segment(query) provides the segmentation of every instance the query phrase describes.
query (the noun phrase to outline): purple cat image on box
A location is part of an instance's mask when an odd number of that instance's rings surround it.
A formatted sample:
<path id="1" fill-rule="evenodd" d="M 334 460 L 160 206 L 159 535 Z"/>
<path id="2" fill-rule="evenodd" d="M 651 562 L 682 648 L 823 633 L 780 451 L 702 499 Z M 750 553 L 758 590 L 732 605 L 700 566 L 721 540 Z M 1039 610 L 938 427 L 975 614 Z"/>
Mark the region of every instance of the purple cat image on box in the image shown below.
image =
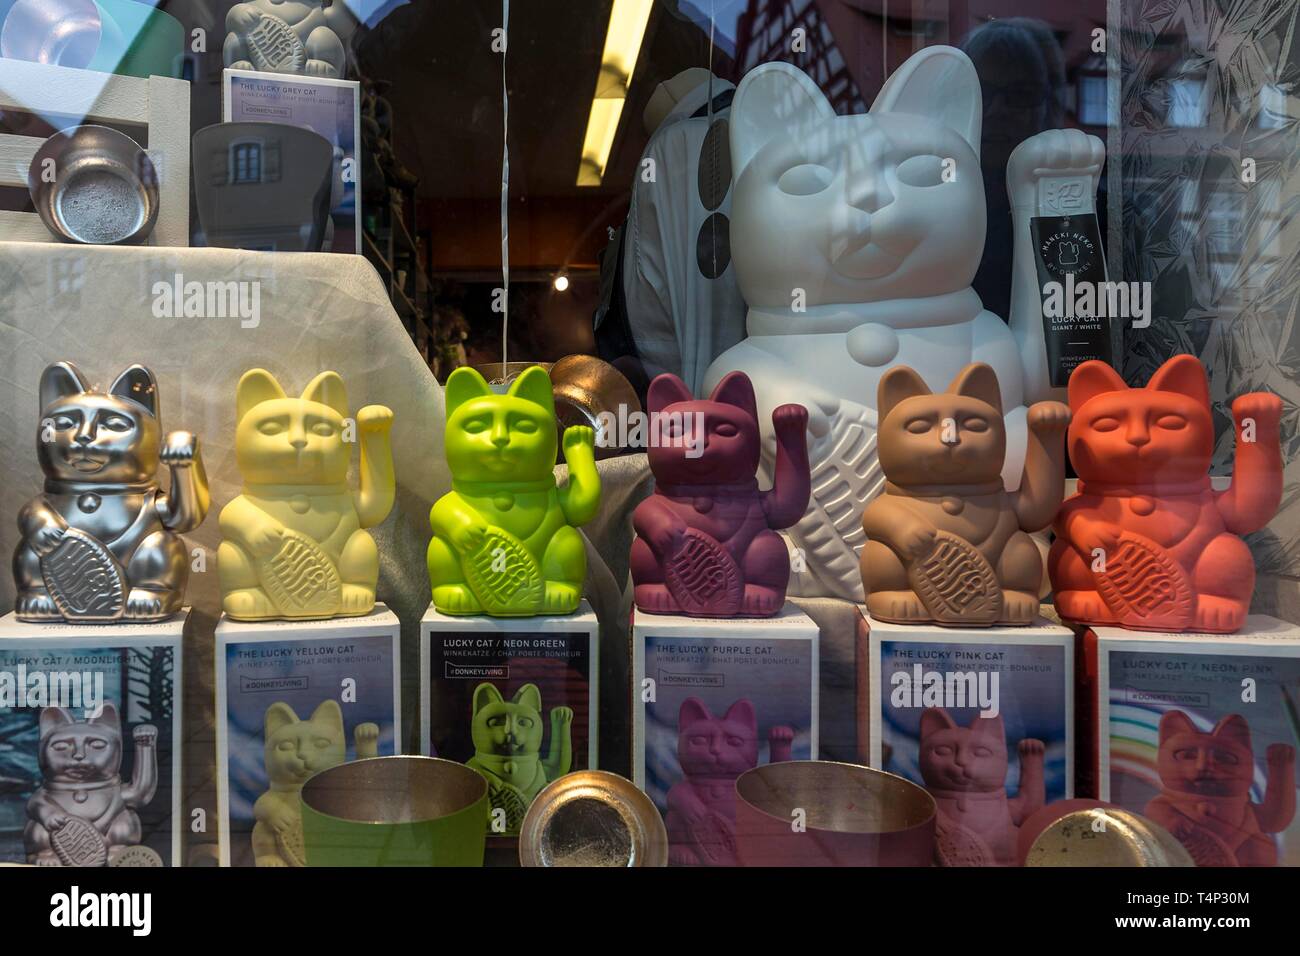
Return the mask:
<path id="1" fill-rule="evenodd" d="M 633 522 L 637 537 L 632 546 L 631 565 L 636 607 L 644 612 L 702 617 L 766 617 L 778 614 L 784 604 L 790 571 L 788 549 L 777 532 L 802 518 L 811 492 L 806 436 L 808 410 L 796 404 L 782 405 L 772 412 L 777 444 L 773 486 L 768 492 L 759 489 L 756 474 L 762 450 L 755 396 L 750 379 L 739 371 L 724 377 L 708 400 L 696 400 L 682 380 L 670 374 L 659 375 L 650 385 L 648 397 L 652 436 L 647 457 L 656 482 L 655 492 L 636 507 Z"/>

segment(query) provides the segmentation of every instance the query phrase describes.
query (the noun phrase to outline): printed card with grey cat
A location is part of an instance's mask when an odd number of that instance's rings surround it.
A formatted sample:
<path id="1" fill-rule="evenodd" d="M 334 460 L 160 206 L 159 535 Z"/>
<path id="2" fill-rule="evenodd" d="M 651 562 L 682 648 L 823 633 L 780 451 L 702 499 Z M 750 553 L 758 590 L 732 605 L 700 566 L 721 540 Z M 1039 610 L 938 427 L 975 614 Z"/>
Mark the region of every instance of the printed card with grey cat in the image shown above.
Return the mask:
<path id="1" fill-rule="evenodd" d="M 19 641 L 0 640 L 0 861 L 48 866 L 180 866 L 180 748 L 179 627 L 159 626 L 176 632 L 174 642 L 124 644 L 101 635 L 93 639 L 56 637 L 45 643 L 29 635 Z"/>
<path id="2" fill-rule="evenodd" d="M 398 646 L 396 629 L 351 633 L 337 621 L 273 626 L 233 625 L 261 630 L 257 635 L 222 637 L 229 623 L 224 620 L 218 630 L 218 761 L 223 862 L 236 866 L 305 866 L 299 801 L 302 785 L 314 774 L 351 760 L 399 753 Z M 325 630 L 319 637 L 313 636 L 312 627 Z"/>

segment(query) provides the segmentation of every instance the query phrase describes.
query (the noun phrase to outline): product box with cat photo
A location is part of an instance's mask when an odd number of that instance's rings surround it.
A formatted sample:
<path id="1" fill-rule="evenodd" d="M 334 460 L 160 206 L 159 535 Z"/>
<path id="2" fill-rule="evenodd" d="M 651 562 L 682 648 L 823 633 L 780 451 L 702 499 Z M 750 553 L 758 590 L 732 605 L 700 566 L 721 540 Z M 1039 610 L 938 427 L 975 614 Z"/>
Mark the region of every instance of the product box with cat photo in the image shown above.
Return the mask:
<path id="1" fill-rule="evenodd" d="M 364 616 L 316 620 L 240 622 L 223 616 L 216 628 L 218 803 L 221 864 L 237 866 L 300 866 L 305 864 L 299 797 L 303 783 L 313 774 L 353 759 L 397 754 L 400 737 L 400 622 L 382 603 Z"/>
<path id="2" fill-rule="evenodd" d="M 599 666 L 599 622 L 585 599 L 573 614 L 507 618 L 443 615 L 431 605 L 421 622 L 421 736 L 422 752 L 472 765 L 488 779 L 492 815 L 487 822 L 489 836 L 515 836 L 531 801 L 548 783 L 571 771 L 596 768 L 598 750 L 597 702 Z"/>
<path id="3" fill-rule="evenodd" d="M 0 755 L 0 862 L 69 866 L 179 866 L 181 862 L 181 666 L 184 613 L 162 622 L 105 625 L 19 622 L 12 613 L 0 618 L 0 739 L 6 741 Z"/>
<path id="4" fill-rule="evenodd" d="M 870 748 L 871 765 L 924 785 L 938 803 L 937 852 L 942 865 L 1001 866 L 1017 864 L 1018 829 L 1033 813 L 1053 802 L 1074 797 L 1074 637 L 1071 630 L 1042 621 L 1033 626 L 980 629 L 921 628 L 870 620 L 869 625 Z"/>
<path id="5" fill-rule="evenodd" d="M 742 773 L 762 764 L 819 758 L 818 625 L 792 605 L 788 604 L 774 617 L 717 619 L 637 613 L 633 625 L 633 781 L 649 795 L 667 823 L 671 865 L 737 866 L 735 846 L 735 781 Z"/>
<path id="6" fill-rule="evenodd" d="M 1261 615 L 1250 615 L 1238 633 L 1220 638 L 1197 634 L 1147 633 L 1108 627 L 1094 628 L 1088 654 L 1095 666 L 1096 755 L 1100 798 L 1148 817 L 1179 839 L 1199 866 L 1300 866 L 1300 821 L 1297 817 L 1296 749 L 1300 746 L 1300 627 Z"/>

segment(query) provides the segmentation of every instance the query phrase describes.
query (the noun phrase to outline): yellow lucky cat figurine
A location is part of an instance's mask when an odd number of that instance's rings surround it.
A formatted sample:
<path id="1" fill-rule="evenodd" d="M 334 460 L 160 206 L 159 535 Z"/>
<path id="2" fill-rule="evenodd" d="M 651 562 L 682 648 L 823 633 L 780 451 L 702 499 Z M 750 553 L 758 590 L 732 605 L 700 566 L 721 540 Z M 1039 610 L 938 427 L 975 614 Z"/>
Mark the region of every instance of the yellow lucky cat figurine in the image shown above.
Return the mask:
<path id="1" fill-rule="evenodd" d="M 374 607 L 379 559 L 374 541 L 364 529 L 381 523 L 393 506 L 395 487 L 389 434 L 393 416 L 390 409 L 375 404 L 360 409 L 353 424 L 347 420 L 348 407 L 344 383 L 337 373 L 328 370 L 317 375 L 298 398 L 288 398 L 276 379 L 266 370 L 254 369 L 243 374 L 237 389 L 236 455 L 243 482 L 242 494 L 225 506 L 219 518 L 223 539 L 217 556 L 224 612 L 236 620 L 311 619 L 367 614 Z M 360 443 L 360 490 L 354 493 L 346 484 L 353 440 Z"/>

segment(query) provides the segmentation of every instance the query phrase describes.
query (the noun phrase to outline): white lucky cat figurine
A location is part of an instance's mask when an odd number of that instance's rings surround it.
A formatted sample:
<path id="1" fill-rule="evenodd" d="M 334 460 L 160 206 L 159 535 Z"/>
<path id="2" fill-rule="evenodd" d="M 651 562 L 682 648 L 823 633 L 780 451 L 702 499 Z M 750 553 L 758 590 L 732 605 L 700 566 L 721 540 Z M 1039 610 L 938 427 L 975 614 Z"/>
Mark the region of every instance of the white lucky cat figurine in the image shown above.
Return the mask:
<path id="1" fill-rule="evenodd" d="M 971 286 L 985 242 L 986 209 L 979 158 L 982 105 L 979 80 L 969 57 L 953 47 L 933 46 L 915 53 L 887 81 L 867 114 L 838 117 L 811 78 L 789 63 L 767 63 L 749 72 L 738 87 L 730 113 L 730 141 L 735 180 L 731 242 L 736 276 L 748 307 L 747 338 L 718 357 L 705 375 L 705 394 L 731 371 L 744 371 L 755 385 L 764 433 L 764 471 L 770 476 L 776 441 L 770 426 L 773 409 L 790 401 L 808 407 L 813 494 L 805 517 L 787 532 L 797 549 L 790 594 L 863 600 L 858 554 L 863 544 L 862 510 L 885 483 L 876 456 L 876 385 L 890 366 L 907 364 L 933 388 L 940 391 L 970 362 L 986 362 L 998 374 L 1008 443 L 1003 475 L 1008 491 L 1018 487 L 1026 446 L 1026 404 L 1055 396 L 1048 377 L 1031 244 L 1017 240 L 1011 326 L 985 309 Z M 1069 182 L 1078 201 L 1071 212 L 1091 212 L 1105 150 L 1100 140 L 1076 130 L 1050 130 L 1022 142 L 1009 162 L 1008 183 L 1018 231 L 1028 232 L 1028 216 L 1052 213 L 1049 185 Z"/>

